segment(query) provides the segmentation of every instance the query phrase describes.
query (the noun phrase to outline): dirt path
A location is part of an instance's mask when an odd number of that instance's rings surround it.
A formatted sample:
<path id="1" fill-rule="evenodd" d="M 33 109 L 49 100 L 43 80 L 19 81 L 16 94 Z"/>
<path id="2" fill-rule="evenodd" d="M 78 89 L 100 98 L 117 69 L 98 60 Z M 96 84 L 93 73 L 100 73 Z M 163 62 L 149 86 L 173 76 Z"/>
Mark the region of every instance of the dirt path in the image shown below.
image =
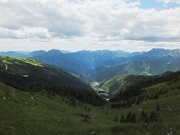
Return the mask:
<path id="1" fill-rule="evenodd" d="M 8 70 L 8 68 L 7 64 L 3 63 L 5 64 L 5 70 Z"/>

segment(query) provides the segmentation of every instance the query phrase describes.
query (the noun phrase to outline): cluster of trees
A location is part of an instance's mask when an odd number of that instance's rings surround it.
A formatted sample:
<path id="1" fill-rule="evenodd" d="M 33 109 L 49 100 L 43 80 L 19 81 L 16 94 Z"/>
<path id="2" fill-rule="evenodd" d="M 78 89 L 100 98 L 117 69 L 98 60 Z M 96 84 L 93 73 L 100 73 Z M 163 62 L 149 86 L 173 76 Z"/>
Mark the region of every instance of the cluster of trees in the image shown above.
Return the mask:
<path id="1" fill-rule="evenodd" d="M 132 98 L 126 101 L 115 102 L 111 104 L 111 108 L 114 109 L 115 108 L 120 109 L 121 108 L 130 107 L 134 102 L 135 104 L 136 100 L 135 98 Z"/>
<path id="2" fill-rule="evenodd" d="M 66 101 L 63 97 L 62 100 L 63 101 L 67 102 L 65 103 L 72 107 L 80 106 L 81 102 L 80 104 L 80 101 L 78 101 L 73 97 L 71 97 L 67 100 Z"/>
<path id="3" fill-rule="evenodd" d="M 30 84 L 25 88 L 29 91 L 35 92 L 44 90 L 47 91 L 48 95 L 53 95 L 53 93 L 55 93 L 63 97 L 66 97 L 70 99 L 72 105 L 75 106 L 76 106 L 77 102 L 76 100 L 82 101 L 83 103 L 87 103 L 91 104 L 95 106 L 100 106 L 104 105 L 105 101 L 100 97 L 93 91 L 86 90 L 84 89 L 71 87 L 63 85 L 48 84 L 46 83 L 40 82 L 37 82 Z"/>
<path id="4" fill-rule="evenodd" d="M 114 102 L 111 104 L 111 108 L 114 109 L 114 108 L 118 109 L 127 107 L 131 107 L 132 103 L 133 104 L 139 105 L 140 103 L 141 102 L 149 100 L 159 99 L 159 96 L 164 94 L 167 93 L 167 90 L 161 90 L 153 94 L 150 94 L 150 95 L 144 91 L 143 94 L 139 95 L 135 97 L 135 96 L 128 99 L 125 99 L 118 102 Z"/>
<path id="5" fill-rule="evenodd" d="M 131 112 L 131 110 L 126 117 L 126 119 L 122 113 L 120 120 L 120 123 L 136 123 L 137 121 L 136 113 L 135 112 Z M 114 119 L 115 122 L 118 122 L 119 120 L 118 115 L 116 115 Z"/>
<path id="6" fill-rule="evenodd" d="M 137 117 L 136 113 L 131 111 L 130 111 L 125 118 L 124 114 L 122 114 L 119 120 L 118 115 L 115 116 L 114 121 L 117 122 L 119 121 L 121 123 L 135 123 L 139 121 L 140 122 L 148 123 L 153 122 L 158 122 L 162 120 L 161 118 L 160 120 L 159 114 L 156 112 L 160 110 L 160 106 L 159 105 L 156 107 L 156 111 L 152 111 L 148 114 L 146 111 L 145 113 L 143 109 L 141 113 L 138 117 Z"/>
<path id="7" fill-rule="evenodd" d="M 152 111 L 148 114 L 147 112 L 142 111 L 142 113 L 140 115 L 139 120 L 146 123 L 154 122 L 158 122 L 162 120 L 162 118 L 161 120 L 159 115 L 156 111 Z"/>
<path id="8" fill-rule="evenodd" d="M 79 116 L 84 118 L 83 119 L 82 121 L 87 123 L 91 123 L 90 122 L 91 117 L 87 114 L 83 114 L 77 113 L 79 114 L 74 113 L 73 115 Z"/>
<path id="9" fill-rule="evenodd" d="M 140 102 L 144 100 L 145 99 L 158 99 L 159 97 L 159 95 L 161 95 L 167 92 L 166 90 L 161 90 L 156 93 L 152 95 L 147 95 L 146 91 L 143 89 L 146 87 L 157 84 L 163 82 L 168 82 L 169 84 L 173 82 L 171 81 L 175 82 L 180 79 L 180 72 L 174 72 L 176 73 L 170 72 L 170 73 L 168 72 L 164 74 L 159 76 L 156 76 L 150 79 L 146 80 L 142 80 L 131 85 L 126 87 L 124 91 L 121 91 L 115 95 L 110 99 L 110 101 L 115 102 L 120 101 L 124 101 L 129 102 L 134 101 L 133 98 L 138 98 L 137 102 Z M 129 100 L 131 101 L 128 101 Z"/>

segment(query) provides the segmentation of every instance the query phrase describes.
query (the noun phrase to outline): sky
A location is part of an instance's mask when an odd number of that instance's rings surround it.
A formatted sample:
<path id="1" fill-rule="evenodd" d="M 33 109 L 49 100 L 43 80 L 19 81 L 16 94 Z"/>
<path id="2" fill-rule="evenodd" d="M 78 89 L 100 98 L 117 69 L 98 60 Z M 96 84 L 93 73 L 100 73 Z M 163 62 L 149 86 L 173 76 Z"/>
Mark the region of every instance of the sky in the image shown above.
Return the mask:
<path id="1" fill-rule="evenodd" d="M 175 49 L 180 48 L 180 0 L 0 0 L 0 51 L 23 51 L 46 50 L 55 49 L 72 51 L 87 50 L 122 50 L 130 52 L 145 51 L 155 48 Z"/>

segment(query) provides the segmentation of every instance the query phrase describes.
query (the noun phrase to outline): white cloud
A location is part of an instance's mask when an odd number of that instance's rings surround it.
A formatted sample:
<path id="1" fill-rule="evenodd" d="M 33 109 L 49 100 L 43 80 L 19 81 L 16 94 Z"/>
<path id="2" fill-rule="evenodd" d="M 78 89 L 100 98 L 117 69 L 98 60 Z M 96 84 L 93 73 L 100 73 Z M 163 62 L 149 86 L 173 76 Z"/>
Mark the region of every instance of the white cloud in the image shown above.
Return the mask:
<path id="1" fill-rule="evenodd" d="M 0 26 L 0 37 L 3 38 L 12 38 L 17 39 L 32 38 L 30 39 L 37 38 L 49 38 L 50 36 L 46 29 L 39 27 L 36 28 L 36 27 L 31 28 L 27 27 L 23 27 L 20 29 L 16 30 L 12 29 L 2 28 Z"/>
<path id="2" fill-rule="evenodd" d="M 47 39 L 57 43 L 62 43 L 68 46 L 73 45 L 80 48 L 80 44 L 82 45 L 91 46 L 107 47 L 111 48 L 111 45 L 124 44 L 128 45 L 128 43 L 137 47 L 141 41 L 142 46 L 146 47 L 145 44 L 154 44 L 158 46 L 156 43 L 173 42 L 179 42 L 180 32 L 180 8 L 162 10 L 158 11 L 154 9 L 144 9 L 140 8 L 141 4 L 139 1 L 133 2 L 129 2 L 125 0 L 59 0 L 0 0 L 0 39 L 29 39 L 38 41 L 38 39 Z M 167 0 L 163 3 L 167 3 L 171 1 Z M 180 1 L 176 0 L 177 4 Z"/>
<path id="3" fill-rule="evenodd" d="M 157 2 L 162 2 L 166 4 L 171 3 L 175 3 L 180 4 L 180 0 L 157 0 Z"/>

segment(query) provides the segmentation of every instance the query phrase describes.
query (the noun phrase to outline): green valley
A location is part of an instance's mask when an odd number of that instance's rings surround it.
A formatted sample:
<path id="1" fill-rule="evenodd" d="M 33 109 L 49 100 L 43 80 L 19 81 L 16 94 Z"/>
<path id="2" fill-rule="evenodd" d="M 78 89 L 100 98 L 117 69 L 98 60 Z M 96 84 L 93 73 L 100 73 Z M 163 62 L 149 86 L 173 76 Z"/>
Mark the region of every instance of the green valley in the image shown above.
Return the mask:
<path id="1" fill-rule="evenodd" d="M 180 135 L 180 0 L 0 0 L 0 135 Z"/>
<path id="2" fill-rule="evenodd" d="M 99 134 L 108 135 L 120 134 L 125 135 L 137 135 L 141 134 L 148 135 L 164 134 L 171 133 L 175 135 L 180 133 L 179 127 L 180 115 L 180 106 L 179 102 L 180 96 L 180 75 L 178 71 L 177 73 L 168 73 L 164 74 L 168 79 L 159 79 L 162 81 L 147 81 L 147 85 L 143 85 L 143 92 L 134 96 L 133 95 L 129 96 L 122 102 L 126 102 L 126 106 L 115 107 L 123 101 L 115 100 L 106 101 L 104 105 L 95 106 L 85 102 L 77 98 L 73 98 L 74 96 L 63 95 L 53 90 L 53 87 L 48 86 L 48 89 L 45 88 L 38 90 L 39 87 L 33 87 L 35 91 L 23 91 L 8 85 L 0 82 L 0 108 L 1 112 L 0 117 L 0 135 L 27 135 L 31 134 L 56 135 L 73 135 Z M 137 100 L 141 95 L 146 95 L 147 98 L 142 99 L 137 104 Z M 131 102 L 130 107 L 127 103 L 129 99 L 134 99 L 135 102 Z M 132 122 L 129 115 L 134 114 L 134 119 Z M 161 91 L 157 98 L 153 98 L 155 93 L 159 93 Z M 141 80 L 137 82 L 141 85 Z M 123 114 L 124 120 L 121 119 Z M 134 89 L 136 86 L 134 83 Z"/>
<path id="3" fill-rule="evenodd" d="M 162 135 L 167 134 L 172 135 L 176 135 L 180 134 L 180 106 L 179 102 L 180 96 L 180 81 L 179 62 L 165 62 L 157 60 L 149 61 L 134 61 L 116 66 L 112 67 L 102 66 L 84 72 L 84 70 L 79 74 L 75 74 L 68 73 L 66 69 L 62 69 L 55 64 L 51 65 L 42 62 L 31 58 L 16 58 L 9 56 L 0 56 L 0 135 L 32 135 L 36 134 L 51 135 L 88 135 L 92 134 L 101 135 Z M 63 54 L 58 55 L 59 51 L 53 50 L 50 54 L 56 54 L 53 61 L 58 61 L 58 56 L 67 56 Z M 46 56 L 46 52 L 39 52 L 45 60 Z M 69 54 L 67 59 L 63 58 L 63 62 L 67 62 L 71 55 Z M 97 57 L 101 52 L 105 57 L 107 52 L 103 52 L 99 51 Z M 89 60 L 89 64 L 93 67 L 93 62 Z M 80 54 L 74 54 L 72 55 L 80 57 L 81 51 Z M 114 57 L 114 52 L 110 56 Z M 91 55 L 94 57 L 94 51 Z M 104 59 L 98 58 L 99 61 Z M 71 63 L 66 63 L 66 66 L 70 64 Z M 87 56 L 83 62 L 89 57 Z M 169 69 L 172 71 L 167 71 Z"/>

